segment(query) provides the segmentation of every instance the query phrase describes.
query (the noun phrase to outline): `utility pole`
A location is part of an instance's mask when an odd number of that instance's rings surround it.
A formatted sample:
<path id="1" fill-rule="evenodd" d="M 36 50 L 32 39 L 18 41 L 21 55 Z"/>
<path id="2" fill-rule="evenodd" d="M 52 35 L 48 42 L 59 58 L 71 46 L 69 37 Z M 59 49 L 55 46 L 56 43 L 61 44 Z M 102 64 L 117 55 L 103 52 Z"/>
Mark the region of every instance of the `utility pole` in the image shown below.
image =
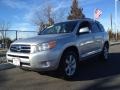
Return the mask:
<path id="1" fill-rule="evenodd" d="M 120 0 L 115 0 L 115 21 L 116 31 L 115 29 L 116 33 L 116 41 L 117 39 L 117 32 L 118 34 L 117 29 L 118 29 L 117 26 L 117 17 L 118 13 L 117 15 L 117 10 L 118 6 L 117 8 L 117 2 Z"/>
<path id="2" fill-rule="evenodd" d="M 16 29 L 15 33 L 16 31 L 16 41 L 18 38 L 18 31 Z"/>
<path id="3" fill-rule="evenodd" d="M 111 26 L 111 30 L 113 30 L 113 25 L 112 14 L 110 16 Z"/>
<path id="4" fill-rule="evenodd" d="M 4 47 L 5 49 L 7 45 L 5 44 L 7 44 L 6 41 L 6 29 L 5 31 L 4 42 Z"/>

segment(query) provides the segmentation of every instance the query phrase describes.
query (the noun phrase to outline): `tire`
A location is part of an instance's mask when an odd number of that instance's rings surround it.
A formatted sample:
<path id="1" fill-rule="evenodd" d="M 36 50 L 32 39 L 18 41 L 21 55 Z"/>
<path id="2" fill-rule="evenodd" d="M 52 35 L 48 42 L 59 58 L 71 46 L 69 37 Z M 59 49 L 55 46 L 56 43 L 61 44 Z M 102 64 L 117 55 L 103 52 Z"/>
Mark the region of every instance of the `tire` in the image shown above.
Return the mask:
<path id="1" fill-rule="evenodd" d="M 67 51 L 63 54 L 60 62 L 60 67 L 59 65 L 60 72 L 65 79 L 71 79 L 75 76 L 77 75 L 78 69 L 78 57 L 77 53 L 76 53 L 73 51 L 69 51 L 71 50 Z"/>
<path id="2" fill-rule="evenodd" d="M 100 57 L 101 61 L 105 61 L 105 63 L 108 59 L 109 55 L 108 56 L 109 52 L 109 47 L 106 43 L 103 48 L 102 53 L 101 52 Z"/>
<path id="3" fill-rule="evenodd" d="M 25 71 L 30 71 L 30 70 L 22 67 L 18 67 L 22 70 Z"/>

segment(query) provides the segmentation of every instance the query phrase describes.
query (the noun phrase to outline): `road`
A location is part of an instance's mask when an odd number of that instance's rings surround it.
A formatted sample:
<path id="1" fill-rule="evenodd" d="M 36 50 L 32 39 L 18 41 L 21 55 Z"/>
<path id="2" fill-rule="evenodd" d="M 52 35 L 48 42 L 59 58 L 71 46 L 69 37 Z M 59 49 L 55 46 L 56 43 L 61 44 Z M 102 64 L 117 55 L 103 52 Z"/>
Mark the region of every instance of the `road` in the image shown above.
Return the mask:
<path id="1" fill-rule="evenodd" d="M 88 61 L 84 62 L 81 62 L 80 67 L 79 74 L 75 78 L 70 81 L 67 81 L 57 76 L 55 73 L 51 72 L 45 74 L 41 74 L 36 72 L 30 71 L 24 71 L 18 68 L 16 68 L 0 71 L 0 90 L 37 90 L 120 90 L 120 45 L 115 45 L 110 47 L 110 55 L 109 59 L 107 63 L 103 63 L 99 62 L 97 58 L 92 60 L 92 59 Z"/>

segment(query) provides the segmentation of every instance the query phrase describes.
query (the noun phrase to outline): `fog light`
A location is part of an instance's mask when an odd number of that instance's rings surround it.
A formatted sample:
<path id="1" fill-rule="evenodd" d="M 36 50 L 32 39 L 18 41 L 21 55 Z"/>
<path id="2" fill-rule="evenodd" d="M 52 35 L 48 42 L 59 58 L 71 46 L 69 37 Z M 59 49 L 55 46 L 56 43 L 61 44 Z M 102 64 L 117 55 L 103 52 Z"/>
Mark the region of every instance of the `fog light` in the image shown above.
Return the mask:
<path id="1" fill-rule="evenodd" d="M 46 61 L 41 62 L 41 65 L 44 67 L 49 67 L 50 66 L 50 62 Z"/>

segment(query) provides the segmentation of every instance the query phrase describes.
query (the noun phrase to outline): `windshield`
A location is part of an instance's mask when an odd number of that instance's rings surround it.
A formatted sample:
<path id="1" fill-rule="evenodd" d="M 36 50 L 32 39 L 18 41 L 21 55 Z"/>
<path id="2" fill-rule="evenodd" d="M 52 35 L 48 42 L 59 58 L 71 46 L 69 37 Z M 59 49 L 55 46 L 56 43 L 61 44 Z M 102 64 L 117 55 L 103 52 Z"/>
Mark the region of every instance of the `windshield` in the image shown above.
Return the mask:
<path id="1" fill-rule="evenodd" d="M 48 34 L 56 34 L 65 33 L 69 33 L 73 32 L 74 29 L 77 23 L 77 21 L 70 21 L 72 22 L 59 23 L 52 26 L 50 26 L 41 32 L 40 33 L 41 35 Z"/>

